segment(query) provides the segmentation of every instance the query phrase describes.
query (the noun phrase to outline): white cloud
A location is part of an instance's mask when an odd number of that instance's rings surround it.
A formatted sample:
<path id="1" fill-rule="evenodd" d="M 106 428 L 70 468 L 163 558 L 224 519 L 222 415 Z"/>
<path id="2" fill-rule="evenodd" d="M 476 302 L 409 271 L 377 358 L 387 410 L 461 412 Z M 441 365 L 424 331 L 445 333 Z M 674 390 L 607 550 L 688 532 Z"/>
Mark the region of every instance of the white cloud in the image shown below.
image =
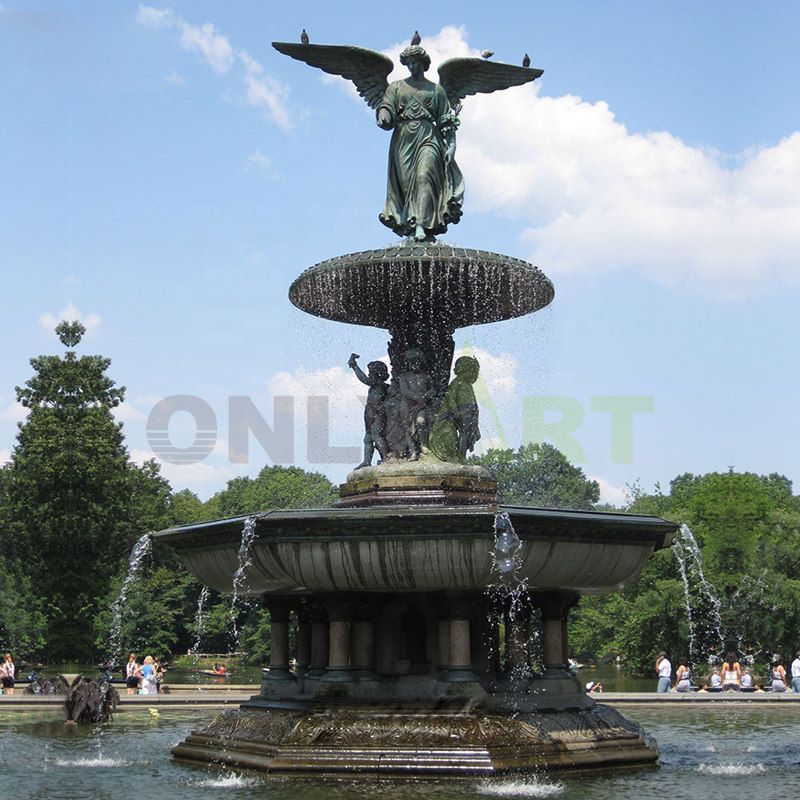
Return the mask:
<path id="1" fill-rule="evenodd" d="M 131 403 L 127 401 L 124 401 L 113 410 L 112 413 L 115 419 L 120 422 L 139 422 L 147 419 L 147 415 Z"/>
<path id="2" fill-rule="evenodd" d="M 149 27 L 167 27 L 173 24 L 174 18 L 173 12 L 168 9 L 159 9 L 154 7 L 139 5 L 136 19 L 139 24 Z"/>
<path id="3" fill-rule="evenodd" d="M 756 293 L 769 284 L 800 285 L 796 255 L 800 246 L 800 132 L 794 132 L 772 146 L 751 149 L 732 156 L 687 143 L 669 132 L 630 132 L 604 101 L 589 103 L 576 96 L 546 97 L 541 81 L 489 95 L 468 96 L 464 101 L 457 156 L 467 181 L 466 212 L 493 211 L 516 217 L 522 225 L 522 238 L 531 249 L 529 258 L 550 273 L 627 271 L 670 286 L 696 288 L 721 300 L 736 300 Z M 435 80 L 437 65 L 446 58 L 479 55 L 469 44 L 465 28 L 448 26 L 422 41 L 433 62 L 429 76 Z M 384 51 L 397 64 L 390 81 L 406 75 L 397 58 L 406 43 L 399 43 Z M 358 97 L 351 83 L 328 77 L 324 79 L 339 83 L 352 97 Z"/>
<path id="4" fill-rule="evenodd" d="M 11 454 L 9 450 L 5 449 L 0 449 L 0 467 L 10 462 L 11 458 Z M 0 6 L 0 11 L 2 11 L 2 6 Z"/>
<path id="5" fill-rule="evenodd" d="M 281 128 L 288 131 L 291 127 L 291 121 L 286 106 L 289 88 L 276 79 L 266 73 L 262 65 L 254 59 L 246 51 L 242 50 L 237 54 L 245 70 L 244 81 L 246 91 L 245 98 L 250 105 L 260 109 Z"/>
<path id="6" fill-rule="evenodd" d="M 300 366 L 294 373 L 282 372 L 278 373 L 269 380 L 269 391 L 274 396 L 291 396 L 296 399 L 311 396 L 328 396 L 331 409 L 361 407 L 355 404 L 362 404 L 367 392 L 367 387 L 360 383 L 351 370 L 336 366 L 324 369 L 309 371 Z M 384 359 L 388 364 L 388 357 Z"/>
<path id="7" fill-rule="evenodd" d="M 149 450 L 133 449 L 130 454 L 131 460 L 139 466 L 146 461 L 155 460 L 161 468 L 161 473 L 170 483 L 174 489 L 189 488 L 195 490 L 195 487 L 207 487 L 215 491 L 223 487 L 226 482 L 236 475 L 229 465 L 210 463 L 207 459 L 193 464 L 172 464 L 162 461 Z"/>
<path id="8" fill-rule="evenodd" d="M 289 87 L 267 73 L 262 64 L 255 59 L 245 50 L 235 48 L 227 37 L 217 31 L 212 22 L 206 22 L 200 25 L 193 25 L 169 10 L 140 5 L 137 15 L 137 23 L 154 28 L 175 28 L 180 32 L 179 43 L 186 50 L 198 53 L 201 57 L 217 74 L 224 75 L 232 71 L 237 62 L 240 67 L 244 101 L 249 105 L 261 110 L 267 118 L 286 131 L 291 130 L 291 120 L 287 105 Z"/>
<path id="9" fill-rule="evenodd" d="M 247 157 L 247 167 L 249 171 L 256 171 L 270 179 L 276 179 L 278 174 L 274 167 L 273 159 L 265 154 L 260 150 L 256 150 Z"/>
<path id="10" fill-rule="evenodd" d="M 599 485 L 600 489 L 600 503 L 607 503 L 621 509 L 629 503 L 629 496 L 624 487 L 619 487 L 598 476 L 587 476 L 592 480 L 596 481 Z"/>
<path id="11" fill-rule="evenodd" d="M 5 422 L 22 422 L 28 417 L 29 410 L 16 401 L 10 403 L 4 408 L 0 409 L 0 421 Z"/>
<path id="12" fill-rule="evenodd" d="M 233 49 L 228 38 L 215 32 L 214 24 L 207 22 L 200 26 L 195 26 L 179 19 L 178 24 L 181 33 L 180 44 L 186 50 L 198 52 L 206 63 L 210 65 L 214 71 L 220 74 L 225 74 L 231 69 L 234 58 Z"/>
<path id="13" fill-rule="evenodd" d="M 187 82 L 181 75 L 174 71 L 170 75 L 165 78 L 165 82 L 169 85 L 174 86 L 179 88 L 185 86 Z"/>
<path id="14" fill-rule="evenodd" d="M 78 321 L 82 323 L 86 329 L 87 333 L 90 333 L 98 328 L 102 321 L 101 317 L 95 313 L 85 313 L 76 308 L 71 302 L 63 308 L 55 315 L 48 313 L 42 314 L 39 318 L 39 322 L 43 327 L 49 331 L 53 331 L 58 324 L 62 321 Z"/>

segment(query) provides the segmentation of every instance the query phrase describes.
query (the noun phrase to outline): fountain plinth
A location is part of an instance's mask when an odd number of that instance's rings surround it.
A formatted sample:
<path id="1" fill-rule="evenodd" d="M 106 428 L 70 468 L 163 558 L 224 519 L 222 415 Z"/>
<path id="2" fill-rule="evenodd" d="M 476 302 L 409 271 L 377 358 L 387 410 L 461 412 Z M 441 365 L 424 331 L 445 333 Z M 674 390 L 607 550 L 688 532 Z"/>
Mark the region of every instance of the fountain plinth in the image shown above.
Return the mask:
<path id="1" fill-rule="evenodd" d="M 658 750 L 636 725 L 596 703 L 564 668 L 568 655 L 565 619 L 582 594 L 614 592 L 636 578 L 654 550 L 670 545 L 675 526 L 656 517 L 483 505 L 394 505 L 268 512 L 257 518 L 246 592 L 263 600 L 273 617 L 270 670 L 257 696 L 175 747 L 175 757 L 286 772 L 347 771 L 454 774 L 653 762 Z M 244 517 L 172 529 L 156 534 L 156 542 L 171 544 L 198 580 L 219 591 L 231 592 Z M 542 616 L 543 672 L 533 673 L 529 649 L 533 613 L 514 615 L 516 648 L 507 632 L 504 658 L 499 653 L 501 635 L 497 607 L 507 613 L 511 602 L 503 592 L 493 597 L 486 588 L 496 582 L 491 555 L 498 513 L 506 513 L 519 539 L 516 606 Z M 289 672 L 289 619 L 297 626 L 297 669 Z"/>
<path id="2" fill-rule="evenodd" d="M 400 55 L 412 77 L 388 84 L 392 62 L 380 53 L 352 46 L 311 45 L 275 43 L 277 51 L 353 81 L 385 130 L 392 130 L 386 202 L 380 221 L 406 239 L 397 245 L 333 258 L 305 270 L 290 287 L 289 300 L 303 311 L 326 319 L 381 328 L 389 332 L 387 359 L 371 361 L 362 369 L 354 352 L 347 363 L 368 390 L 364 416 L 364 460 L 342 483 L 338 507 L 318 510 L 275 510 L 248 517 L 174 528 L 157 534 L 154 540 L 174 546 L 189 570 L 207 587 L 262 599 L 271 616 L 269 671 L 258 694 L 173 748 L 178 759 L 253 767 L 284 774 L 343 772 L 456 775 L 653 763 L 659 749 L 635 724 L 593 700 L 566 668 L 569 652 L 567 617 L 582 595 L 615 592 L 635 580 L 653 551 L 668 545 L 677 526 L 655 517 L 499 506 L 494 477 L 467 459 L 480 437 L 478 405 L 473 388 L 481 368 L 476 358 L 463 355 L 453 363 L 455 330 L 464 326 L 497 322 L 544 309 L 555 297 L 552 282 L 535 266 L 504 255 L 442 244 L 434 239 L 462 217 L 463 179 L 455 161 L 455 134 L 462 100 L 469 95 L 509 88 L 535 80 L 543 71 L 471 58 L 450 59 L 440 66 L 438 85 L 423 78 L 431 61 L 417 40 Z"/>

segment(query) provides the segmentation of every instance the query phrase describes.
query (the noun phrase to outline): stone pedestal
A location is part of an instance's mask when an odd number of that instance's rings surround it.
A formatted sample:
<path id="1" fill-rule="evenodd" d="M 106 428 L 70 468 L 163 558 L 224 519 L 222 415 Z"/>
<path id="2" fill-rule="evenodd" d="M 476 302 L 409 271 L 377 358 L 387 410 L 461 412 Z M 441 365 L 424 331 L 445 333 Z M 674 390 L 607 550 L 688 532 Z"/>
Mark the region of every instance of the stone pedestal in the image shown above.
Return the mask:
<path id="1" fill-rule="evenodd" d="M 466 596 L 451 596 L 446 601 L 448 622 L 447 626 L 447 664 L 440 672 L 441 680 L 452 683 L 473 682 L 478 681 L 472 667 L 470 623 L 470 605 L 473 600 Z"/>
<path id="2" fill-rule="evenodd" d="M 565 668 L 569 657 L 567 635 L 567 616 L 570 608 L 578 604 L 579 598 L 578 592 L 564 591 L 533 592 L 533 600 L 541 610 L 542 620 L 543 654 L 545 671 L 543 678 L 548 679 L 561 679 L 565 677 L 566 672 Z"/>
<path id="3" fill-rule="evenodd" d="M 351 629 L 350 610 L 346 605 L 336 603 L 328 605 L 329 624 L 328 628 L 329 636 L 328 667 L 320 680 L 331 683 L 346 683 L 352 679 L 350 660 L 350 639 Z"/>
<path id="4" fill-rule="evenodd" d="M 310 668 L 306 674 L 307 678 L 321 678 L 324 674 L 328 664 L 329 640 L 328 620 L 326 612 L 318 607 L 313 607 L 310 613 L 311 621 L 311 645 Z"/>
<path id="5" fill-rule="evenodd" d="M 279 681 L 289 681 L 293 677 L 290 670 L 289 647 L 289 619 L 290 607 L 288 603 L 278 599 L 270 598 L 267 603 L 267 607 L 270 613 L 271 626 L 270 641 L 270 655 L 269 670 L 263 679 L 268 682 Z"/>
<path id="6" fill-rule="evenodd" d="M 356 677 L 361 681 L 379 680 L 379 676 L 375 671 L 375 609 L 363 604 L 354 609 L 354 619 L 351 630 L 352 638 L 353 669 Z"/>
<path id="7" fill-rule="evenodd" d="M 341 499 L 335 505 L 347 507 L 381 506 L 403 503 L 418 505 L 436 504 L 443 505 L 474 505 L 495 503 L 497 498 L 497 484 L 488 471 L 481 466 L 443 462 L 428 452 L 417 461 L 401 461 L 389 460 L 379 465 L 361 468 L 350 472 L 345 483 L 340 486 Z"/>
<path id="8" fill-rule="evenodd" d="M 223 714 L 205 728 L 194 732 L 172 750 L 178 760 L 264 770 L 276 775 L 380 775 L 468 777 L 582 768 L 635 767 L 653 764 L 658 757 L 658 747 L 640 728 L 609 707 L 593 705 L 580 711 L 534 712 L 505 709 L 486 710 L 478 698 L 460 698 L 456 705 L 439 702 L 426 706 L 418 704 L 410 711 L 395 704 L 334 707 L 329 702 L 320 705 L 296 703 L 290 708 L 247 705 Z"/>
<path id="9" fill-rule="evenodd" d="M 301 607 L 297 612 L 298 625 L 297 626 L 297 650 L 294 674 L 299 677 L 306 675 L 310 669 L 311 657 L 311 640 L 312 636 L 311 625 L 311 615 L 309 610 L 305 607 Z"/>

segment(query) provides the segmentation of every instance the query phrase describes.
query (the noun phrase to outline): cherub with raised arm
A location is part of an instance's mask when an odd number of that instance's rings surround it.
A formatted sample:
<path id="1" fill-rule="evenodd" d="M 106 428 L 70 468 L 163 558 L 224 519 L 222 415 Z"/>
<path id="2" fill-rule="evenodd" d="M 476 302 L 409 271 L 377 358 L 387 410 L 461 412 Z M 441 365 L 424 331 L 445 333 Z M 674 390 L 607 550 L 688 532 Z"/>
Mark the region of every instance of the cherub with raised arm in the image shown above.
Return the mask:
<path id="1" fill-rule="evenodd" d="M 385 404 L 388 387 L 387 380 L 389 376 L 388 369 L 385 363 L 381 361 L 372 361 L 367 365 L 368 369 L 366 374 L 357 364 L 358 354 L 352 353 L 347 365 L 353 370 L 359 381 L 370 387 L 364 412 L 365 429 L 364 446 L 364 459 L 357 469 L 371 465 L 373 453 L 377 450 L 382 461 L 387 458 L 389 450 L 385 440 L 386 422 L 386 413 Z"/>

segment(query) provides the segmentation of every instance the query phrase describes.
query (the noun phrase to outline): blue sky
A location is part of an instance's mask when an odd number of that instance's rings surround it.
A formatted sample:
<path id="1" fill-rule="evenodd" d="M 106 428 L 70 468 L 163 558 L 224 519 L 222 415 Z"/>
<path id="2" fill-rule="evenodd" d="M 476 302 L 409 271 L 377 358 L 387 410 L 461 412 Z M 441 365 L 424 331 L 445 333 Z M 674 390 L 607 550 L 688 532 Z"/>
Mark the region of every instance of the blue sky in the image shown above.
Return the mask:
<path id="1" fill-rule="evenodd" d="M 457 345 L 478 348 L 492 403 L 484 409 L 485 442 L 520 444 L 525 397 L 565 396 L 584 416 L 576 434 L 587 473 L 603 480 L 604 497 L 619 502 L 627 482 L 666 483 L 679 472 L 727 469 L 778 471 L 800 481 L 796 362 L 800 271 L 800 110 L 799 4 L 608 2 L 520 3 L 404 4 L 401 20 L 391 4 L 271 3 L 31 3 L 3 0 L 0 9 L 0 267 L 3 279 L 0 378 L 0 460 L 9 458 L 19 417 L 13 390 L 29 376 L 29 357 L 61 349 L 51 331 L 62 310 L 81 315 L 90 329 L 81 350 L 111 356 L 113 377 L 128 389 L 121 415 L 134 457 L 147 457 L 146 418 L 157 399 L 179 394 L 200 396 L 216 413 L 220 435 L 216 452 L 197 464 L 163 466 L 173 485 L 207 497 L 235 475 L 255 473 L 268 457 L 253 441 L 248 464 L 229 461 L 228 397 L 249 395 L 270 422 L 274 394 L 296 395 L 295 462 L 308 467 L 305 394 L 331 394 L 331 443 L 358 447 L 360 440 L 359 392 L 345 365 L 352 349 L 369 359 L 384 355 L 386 334 L 305 317 L 287 299 L 288 285 L 301 270 L 329 256 L 387 244 L 393 236 L 376 221 L 383 202 L 388 135 L 376 128 L 365 105 L 344 88 L 271 49 L 271 40 L 295 40 L 304 26 L 315 43 L 353 43 L 395 53 L 417 27 L 434 59 L 490 47 L 496 59 L 517 63 L 526 51 L 546 73 L 535 85 L 465 101 L 458 156 L 468 184 L 464 219 L 445 239 L 528 259 L 546 271 L 557 287 L 550 309 L 525 319 L 458 332 Z M 592 397 L 652 397 L 654 411 L 634 417 L 632 458 L 614 460 L 609 415 L 592 412 Z M 192 441 L 190 419 L 175 415 L 175 443 Z M 341 481 L 346 464 L 313 465 Z"/>

